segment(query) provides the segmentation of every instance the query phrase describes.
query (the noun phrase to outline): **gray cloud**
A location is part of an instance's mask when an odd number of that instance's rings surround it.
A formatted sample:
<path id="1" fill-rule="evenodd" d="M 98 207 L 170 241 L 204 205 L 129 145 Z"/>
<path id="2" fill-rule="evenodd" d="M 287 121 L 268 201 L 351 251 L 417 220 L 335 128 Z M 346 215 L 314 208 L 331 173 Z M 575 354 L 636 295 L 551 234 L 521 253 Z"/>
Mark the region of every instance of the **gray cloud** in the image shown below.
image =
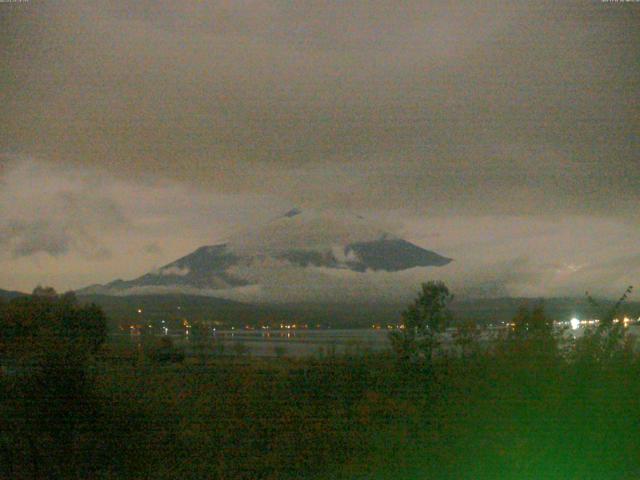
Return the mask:
<path id="1" fill-rule="evenodd" d="M 1 243 L 8 244 L 14 242 L 13 253 L 16 256 L 28 256 L 40 252 L 45 252 L 55 256 L 61 255 L 67 253 L 71 240 L 70 236 L 56 226 L 43 221 L 37 221 L 29 223 L 10 222 L 0 234 Z"/>
<path id="2" fill-rule="evenodd" d="M 637 252 L 640 244 L 640 228 L 635 224 L 614 219 L 605 219 L 594 216 L 564 216 L 538 217 L 514 216 L 451 217 L 406 219 L 400 230 L 405 237 L 455 259 L 445 273 L 458 289 L 495 288 L 513 295 L 542 296 L 582 295 L 586 290 L 603 295 L 618 295 L 629 285 L 636 285 L 640 276 L 640 265 Z"/>
<path id="3" fill-rule="evenodd" d="M 103 232 L 109 230 L 122 230 L 128 227 L 129 223 L 121 209 L 113 199 L 100 193 L 98 180 L 73 173 L 68 169 L 60 171 L 29 160 L 17 158 L 4 158 L 0 196 L 0 244 L 9 248 L 14 256 L 20 257 L 33 255 L 41 252 L 56 256 L 66 255 L 72 249 L 87 258 L 109 258 L 110 254 L 101 237 Z"/>
<path id="4" fill-rule="evenodd" d="M 636 219 L 640 188 L 637 172 L 639 105 L 632 100 L 639 75 L 637 6 L 581 2 L 454 2 L 409 1 L 390 9 L 388 2 L 328 2 L 300 3 L 264 1 L 203 3 L 189 0 L 182 2 L 33 3 L 10 13 L 5 7 L 8 67 L 3 74 L 5 143 L 9 150 L 39 155 L 48 161 L 90 163 L 124 176 L 155 174 L 225 192 L 277 192 L 298 204 L 302 200 L 358 209 L 375 202 L 416 212 L 539 214 L 557 213 L 618 215 Z M 329 183 L 325 172 L 336 173 Z"/>
<path id="5" fill-rule="evenodd" d="M 70 168 L 19 156 L 0 157 L 3 161 L 0 173 L 0 283 L 29 290 L 55 273 L 60 289 L 75 288 L 99 281 L 110 281 L 117 277 L 134 277 L 174 260 L 200 245 L 219 242 L 240 226 L 267 220 L 287 207 L 280 200 L 248 195 L 215 194 L 196 188 L 169 182 L 145 182 L 127 181 L 90 167 Z"/>

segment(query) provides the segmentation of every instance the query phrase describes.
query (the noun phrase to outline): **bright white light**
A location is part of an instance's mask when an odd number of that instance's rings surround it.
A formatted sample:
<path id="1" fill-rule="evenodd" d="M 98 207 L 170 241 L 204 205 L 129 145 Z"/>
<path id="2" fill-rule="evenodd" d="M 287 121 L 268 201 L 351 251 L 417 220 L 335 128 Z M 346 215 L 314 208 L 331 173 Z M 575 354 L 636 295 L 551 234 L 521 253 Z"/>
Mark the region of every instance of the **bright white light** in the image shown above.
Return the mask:
<path id="1" fill-rule="evenodd" d="M 576 330 L 579 328 L 580 324 L 580 320 L 574 317 L 575 318 L 572 318 L 570 322 L 572 330 Z"/>

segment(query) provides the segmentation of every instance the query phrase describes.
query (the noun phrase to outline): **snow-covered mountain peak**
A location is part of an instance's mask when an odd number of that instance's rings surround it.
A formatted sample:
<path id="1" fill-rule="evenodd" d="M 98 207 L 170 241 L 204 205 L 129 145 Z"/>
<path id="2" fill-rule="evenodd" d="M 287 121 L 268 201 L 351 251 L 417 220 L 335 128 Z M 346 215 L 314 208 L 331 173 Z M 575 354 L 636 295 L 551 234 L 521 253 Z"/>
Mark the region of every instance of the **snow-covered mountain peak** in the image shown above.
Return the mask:
<path id="1" fill-rule="evenodd" d="M 363 217 L 346 212 L 294 208 L 268 222 L 248 228 L 228 238 L 225 242 L 201 247 L 189 254 L 131 281 L 115 281 L 105 286 L 93 287 L 92 292 L 122 295 L 138 293 L 190 293 L 224 296 L 232 292 L 280 291 L 279 297 L 287 299 L 292 292 L 293 285 L 305 292 L 313 292 L 313 286 L 325 281 L 330 282 L 345 274 L 358 276 L 365 272 L 380 272 L 386 275 L 419 267 L 437 267 L 447 265 L 452 260 L 415 245 L 386 231 L 382 226 Z"/>
<path id="2" fill-rule="evenodd" d="M 329 249 L 354 243 L 369 242 L 385 238 L 396 238 L 374 222 L 368 221 L 360 216 L 345 212 L 294 208 L 283 215 L 276 218 L 265 224 L 241 231 L 229 238 L 227 243 L 231 251 L 238 254 L 244 254 L 265 255 L 282 253 L 293 249 L 298 250 L 306 250 Z"/>

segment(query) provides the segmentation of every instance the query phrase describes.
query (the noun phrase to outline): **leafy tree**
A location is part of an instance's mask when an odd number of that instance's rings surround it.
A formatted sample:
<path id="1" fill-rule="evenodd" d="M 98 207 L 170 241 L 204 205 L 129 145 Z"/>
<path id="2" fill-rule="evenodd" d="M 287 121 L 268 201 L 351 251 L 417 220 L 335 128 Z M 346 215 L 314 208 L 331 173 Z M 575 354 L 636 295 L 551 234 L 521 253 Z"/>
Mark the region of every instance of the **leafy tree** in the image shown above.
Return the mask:
<path id="1" fill-rule="evenodd" d="M 434 349 L 437 345 L 437 335 L 444 332 L 450 323 L 452 317 L 448 307 L 453 298 L 447 286 L 442 281 L 430 281 L 421 285 L 421 290 L 412 304 L 402 313 L 403 327 L 402 332 L 393 332 L 390 337 L 393 349 L 400 358 L 407 359 L 423 358 L 430 360 Z"/>
<path id="2" fill-rule="evenodd" d="M 523 339 L 547 338 L 553 335 L 553 321 L 545 315 L 543 304 L 538 304 L 530 310 L 525 306 L 521 306 L 516 315 L 512 321 L 513 326 L 512 337 Z"/>
<path id="3" fill-rule="evenodd" d="M 613 325 L 613 322 L 622 306 L 627 300 L 633 290 L 633 286 L 628 286 L 621 296 L 616 302 L 608 311 L 604 311 L 600 303 L 587 292 L 586 293 L 587 299 L 589 303 L 594 309 L 596 311 L 600 313 L 600 319 L 599 328 L 603 329 Z"/>
<path id="4" fill-rule="evenodd" d="M 33 290 L 32 294 L 33 296 L 42 297 L 54 298 L 58 295 L 54 288 L 50 287 L 44 287 L 40 285 L 39 285 Z"/>
<path id="5" fill-rule="evenodd" d="M 601 363 L 610 360 L 630 345 L 626 342 L 623 323 L 619 321 L 615 321 L 622 307 L 632 292 L 633 287 L 629 286 L 611 308 L 606 311 L 588 292 L 586 293 L 587 299 L 599 318 L 599 322 L 598 327 L 594 330 L 587 331 L 583 337 L 576 343 L 576 357 L 581 362 L 594 363 L 592 362 Z"/>
<path id="6" fill-rule="evenodd" d="M 3 430 L 14 433 L 14 449 L 4 454 L 11 456 L 25 444 L 32 464 L 32 476 L 37 478 L 43 471 L 50 470 L 52 476 L 67 476 L 73 449 L 73 435 L 77 426 L 91 418 L 91 397 L 87 371 L 89 359 L 100 347 L 106 339 L 106 319 L 101 309 L 94 305 L 80 306 L 73 292 L 58 296 L 52 288 L 37 287 L 32 295 L 14 299 L 0 307 L 0 363 L 6 375 L 2 383 L 4 398 L 0 402 L 6 414 Z"/>
<path id="7" fill-rule="evenodd" d="M 105 341 L 107 332 L 105 315 L 97 305 L 79 306 L 74 294 L 70 292 L 58 296 L 53 289 L 38 287 L 31 296 L 19 297 L 6 304 L 1 313 L 0 322 L 0 355 L 10 362 L 28 362 L 33 366 L 41 366 L 56 359 L 66 361 L 84 361 L 88 355 L 95 353 Z"/>

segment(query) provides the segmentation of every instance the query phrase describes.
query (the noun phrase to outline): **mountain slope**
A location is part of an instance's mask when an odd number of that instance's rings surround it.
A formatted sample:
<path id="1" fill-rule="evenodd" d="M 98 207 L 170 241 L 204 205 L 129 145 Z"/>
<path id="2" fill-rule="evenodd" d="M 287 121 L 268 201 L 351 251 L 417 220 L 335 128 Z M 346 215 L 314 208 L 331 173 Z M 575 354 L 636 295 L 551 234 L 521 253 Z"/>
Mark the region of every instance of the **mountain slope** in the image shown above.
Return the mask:
<path id="1" fill-rule="evenodd" d="M 26 295 L 25 293 L 14 291 L 9 291 L 0 289 L 0 298 L 4 299 L 5 300 L 9 300 Z"/>
<path id="2" fill-rule="evenodd" d="M 119 295 L 151 293 L 179 293 L 217 296 L 232 291 L 253 292 L 279 282 L 283 284 L 312 282 L 312 277 L 305 278 L 304 273 L 327 276 L 332 271 L 350 273 L 378 272 L 391 273 L 419 267 L 440 267 L 450 263 L 451 259 L 422 248 L 392 234 L 359 216 L 325 211 L 321 212 L 293 209 L 265 224 L 239 232 L 223 243 L 201 247 L 189 254 L 154 271 L 130 281 L 117 280 L 106 285 L 89 287 L 78 292 L 82 294 L 96 294 Z"/>

